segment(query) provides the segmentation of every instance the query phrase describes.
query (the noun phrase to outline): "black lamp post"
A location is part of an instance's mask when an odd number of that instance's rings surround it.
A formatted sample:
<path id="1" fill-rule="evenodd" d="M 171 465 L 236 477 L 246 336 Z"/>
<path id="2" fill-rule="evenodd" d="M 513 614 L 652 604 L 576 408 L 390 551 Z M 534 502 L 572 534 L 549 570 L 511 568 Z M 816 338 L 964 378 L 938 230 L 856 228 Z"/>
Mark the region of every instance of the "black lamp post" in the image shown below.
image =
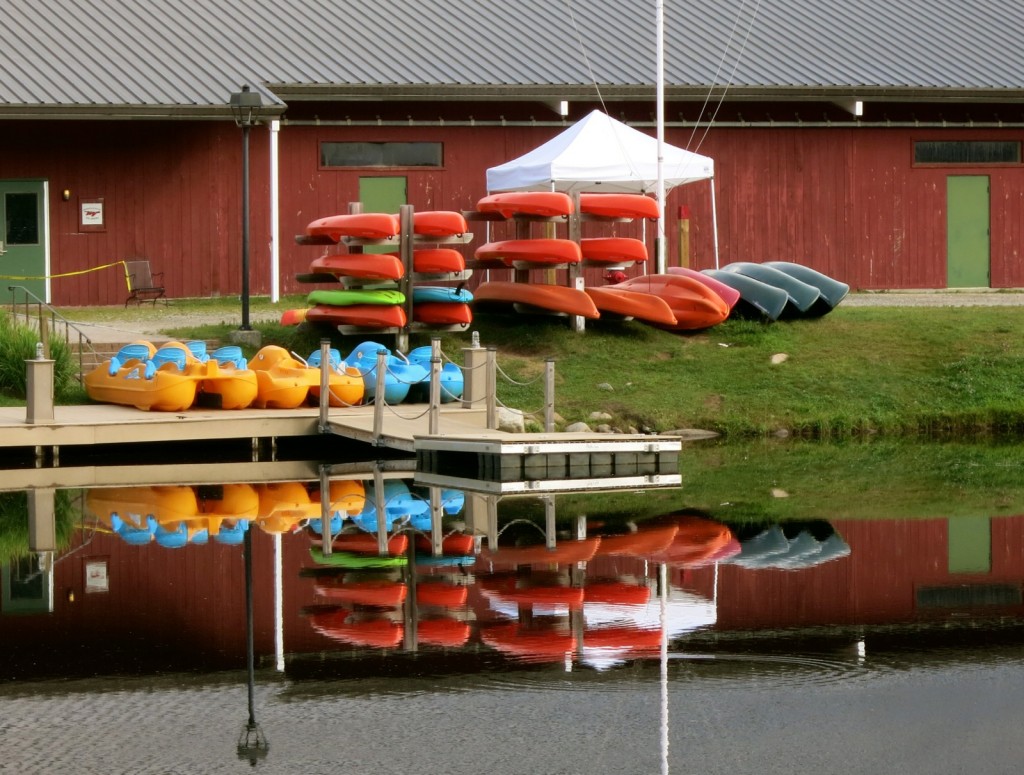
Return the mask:
<path id="1" fill-rule="evenodd" d="M 242 275 L 241 280 L 242 330 L 250 330 L 249 311 L 249 129 L 258 122 L 258 115 L 262 106 L 260 93 L 250 91 L 249 85 L 243 85 L 241 91 L 231 95 L 230 106 L 236 125 L 242 128 L 243 138 L 242 163 Z"/>

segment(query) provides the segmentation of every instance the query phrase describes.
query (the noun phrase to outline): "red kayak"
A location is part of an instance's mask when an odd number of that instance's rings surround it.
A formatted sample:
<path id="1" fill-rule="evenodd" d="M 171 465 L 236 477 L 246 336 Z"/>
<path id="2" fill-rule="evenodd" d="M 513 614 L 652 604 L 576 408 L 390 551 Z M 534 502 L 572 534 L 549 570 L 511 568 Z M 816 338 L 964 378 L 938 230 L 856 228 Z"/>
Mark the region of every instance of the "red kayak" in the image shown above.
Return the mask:
<path id="1" fill-rule="evenodd" d="M 582 213 L 605 218 L 620 219 L 657 219 L 660 214 L 657 200 L 642 194 L 614 193 L 610 194 L 582 193 L 580 197 L 580 209 Z"/>
<path id="2" fill-rule="evenodd" d="M 382 213 L 355 213 L 329 216 L 315 220 L 308 225 L 306 231 L 309 236 L 328 238 L 334 242 L 338 242 L 345 237 L 368 239 L 389 239 L 399 232 L 398 218 L 394 215 Z"/>
<path id="3" fill-rule="evenodd" d="M 530 215 L 546 217 L 569 216 L 574 210 L 572 198 L 563 192 L 534 191 L 532 192 L 508 192 L 489 195 L 479 200 L 476 207 L 479 212 L 496 212 L 507 218 L 517 215 Z"/>
<path id="4" fill-rule="evenodd" d="M 419 211 L 413 213 L 413 228 L 414 234 L 421 236 L 444 238 L 465 234 L 469 229 L 465 218 L 460 212 L 450 211 Z"/>
<path id="5" fill-rule="evenodd" d="M 407 594 L 407 585 L 401 582 L 389 581 L 346 581 L 342 579 L 322 578 L 315 585 L 315 593 L 336 603 L 364 605 L 382 607 L 398 607 L 405 601 Z"/>
<path id="6" fill-rule="evenodd" d="M 304 322 L 334 325 L 349 325 L 368 328 L 379 328 L 402 327 L 407 324 L 407 317 L 403 305 L 379 305 L 358 304 L 345 306 L 317 305 L 305 311 Z"/>
<path id="7" fill-rule="evenodd" d="M 648 251 L 646 245 L 638 239 L 621 237 L 602 237 L 598 238 L 583 238 L 580 243 L 583 261 L 598 264 L 627 265 L 648 260 Z"/>
<path id="8" fill-rule="evenodd" d="M 517 239 L 486 243 L 475 250 L 475 257 L 480 260 L 500 260 L 508 264 L 515 262 L 523 262 L 542 265 L 574 264 L 580 262 L 582 258 L 580 246 L 571 239 Z"/>
<path id="9" fill-rule="evenodd" d="M 404 267 L 399 257 L 395 254 L 345 254 L 325 255 L 311 261 L 309 272 L 316 274 L 328 274 L 366 279 L 396 281 L 404 275 Z"/>
<path id="10" fill-rule="evenodd" d="M 439 325 L 469 325 L 472 321 L 472 312 L 470 306 L 464 303 L 436 302 L 425 302 L 415 304 L 413 308 L 413 321 Z"/>

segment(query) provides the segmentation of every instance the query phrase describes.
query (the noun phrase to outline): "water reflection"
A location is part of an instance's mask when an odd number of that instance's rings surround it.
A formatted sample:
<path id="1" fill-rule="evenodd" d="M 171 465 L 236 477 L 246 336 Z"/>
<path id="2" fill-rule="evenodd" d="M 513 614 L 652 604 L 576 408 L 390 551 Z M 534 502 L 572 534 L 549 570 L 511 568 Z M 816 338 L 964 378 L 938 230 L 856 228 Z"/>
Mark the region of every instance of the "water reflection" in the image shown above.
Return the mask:
<path id="1" fill-rule="evenodd" d="M 62 521 L 72 520 L 77 531 L 41 565 L 34 554 L 5 564 L 3 582 L 4 669 L 0 698 L 17 715 L 32 703 L 56 718 L 69 692 L 101 718 L 116 711 L 109 694 L 120 686 L 128 701 L 151 713 L 184 695 L 237 732 L 241 679 L 249 629 L 256 663 L 249 685 L 249 717 L 267 727 L 275 752 L 259 766 L 275 772 L 323 772 L 334 759 L 322 742 L 351 721 L 380 730 L 381 740 L 338 766 L 345 772 L 447 771 L 544 772 L 689 771 L 693 755 L 719 762 L 699 771 L 756 771 L 703 733 L 727 724 L 754 741 L 773 726 L 768 707 L 811 729 L 838 715 L 859 734 L 887 735 L 847 709 L 881 706 L 877 722 L 953 728 L 923 699 L 951 680 L 994 731 L 1020 711 L 1011 691 L 1021 686 L 1024 561 L 1024 516 L 960 518 L 732 520 L 731 508 L 686 504 L 682 493 L 515 497 L 425 485 L 390 472 L 325 477 L 312 470 L 304 480 L 120 487 L 58 493 Z M 196 731 L 193 753 L 174 745 L 158 755 L 153 771 L 172 771 L 191 760 L 194 772 L 216 769 L 218 737 Z M 921 703 L 911 711 L 889 693 L 887 680 L 900 673 L 907 697 Z M 500 745 L 511 735 L 548 754 L 543 761 Z M 811 771 L 769 757 L 760 759 L 762 771 Z M 120 770 L 144 771 L 125 758 L 132 745 L 117 735 Z M 0 743 L 7 753 L 21 728 L 27 741 L 43 739 L 15 724 Z M 252 560 L 251 621 L 247 619 L 245 558 Z M 1015 738 L 1005 738 L 998 749 L 1009 761 L 1019 750 Z M 97 762 L 112 752 L 97 742 L 94 749 L 76 740 Z M 818 771 L 843 769 L 832 756 L 817 760 Z M 444 758 L 452 738 L 462 741 L 454 762 Z M 573 741 L 606 730 L 589 749 Z M 840 692 L 845 710 L 838 710 L 828 692 Z M 828 738 L 835 751 L 845 751 L 843 739 Z M 751 741 L 742 750 L 769 756 Z"/>

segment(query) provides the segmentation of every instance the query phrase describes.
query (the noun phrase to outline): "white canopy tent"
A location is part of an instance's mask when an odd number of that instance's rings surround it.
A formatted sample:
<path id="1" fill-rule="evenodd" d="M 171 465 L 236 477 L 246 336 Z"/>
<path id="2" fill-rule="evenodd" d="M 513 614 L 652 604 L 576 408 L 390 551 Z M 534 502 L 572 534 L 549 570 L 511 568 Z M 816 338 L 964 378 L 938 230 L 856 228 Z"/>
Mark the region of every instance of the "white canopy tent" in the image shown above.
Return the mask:
<path id="1" fill-rule="evenodd" d="M 705 180 L 710 181 L 716 268 L 718 263 L 717 219 L 713 181 L 715 164 L 712 159 L 664 143 L 660 162 L 656 139 L 595 109 L 587 116 L 547 142 L 522 156 L 487 170 L 486 176 L 488 192 L 524 190 L 553 190 L 566 192 L 649 193 L 654 192 L 661 172 L 666 190 L 685 184 Z"/>

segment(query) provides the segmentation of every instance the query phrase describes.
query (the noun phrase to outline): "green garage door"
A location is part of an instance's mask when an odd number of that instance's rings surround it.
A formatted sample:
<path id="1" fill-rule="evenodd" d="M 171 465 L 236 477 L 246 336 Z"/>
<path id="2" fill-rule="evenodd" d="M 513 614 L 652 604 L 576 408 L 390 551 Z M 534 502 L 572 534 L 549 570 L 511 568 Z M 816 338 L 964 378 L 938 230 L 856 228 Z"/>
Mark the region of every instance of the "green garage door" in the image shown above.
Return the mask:
<path id="1" fill-rule="evenodd" d="M 947 181 L 947 287 L 954 288 L 990 287 L 990 225 L 989 176 L 948 176 Z"/>
<path id="2" fill-rule="evenodd" d="M 0 181 L 0 268 L 0 300 L 9 301 L 15 293 L 7 289 L 12 286 L 21 286 L 26 288 L 40 300 L 48 301 L 47 264 L 47 244 L 45 203 L 46 185 L 44 181 Z M 25 294 L 18 294 L 15 298 L 22 301 Z"/>

